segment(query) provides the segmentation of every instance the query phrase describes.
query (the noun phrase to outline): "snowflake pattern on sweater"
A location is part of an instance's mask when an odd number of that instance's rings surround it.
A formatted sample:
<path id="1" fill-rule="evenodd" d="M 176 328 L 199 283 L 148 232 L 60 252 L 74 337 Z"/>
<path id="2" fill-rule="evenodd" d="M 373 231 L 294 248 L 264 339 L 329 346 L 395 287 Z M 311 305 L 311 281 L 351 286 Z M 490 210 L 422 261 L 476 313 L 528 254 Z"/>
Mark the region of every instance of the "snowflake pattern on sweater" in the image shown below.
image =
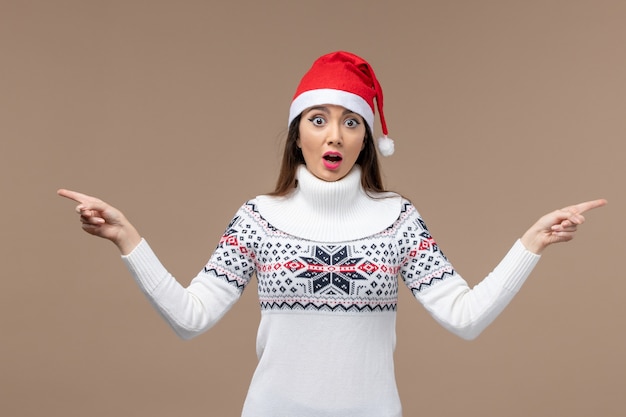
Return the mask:
<path id="1" fill-rule="evenodd" d="M 408 200 L 404 200 L 399 217 L 390 227 L 372 236 L 355 240 L 330 244 L 312 241 L 286 234 L 269 224 L 258 211 L 254 200 L 250 200 L 241 207 L 227 228 L 211 258 L 204 268 L 204 272 L 224 280 L 242 292 L 256 271 L 259 300 L 262 310 L 301 310 L 363 312 L 396 310 L 398 298 L 398 273 L 415 295 L 454 274 L 453 268 L 435 242 L 415 208 Z"/>

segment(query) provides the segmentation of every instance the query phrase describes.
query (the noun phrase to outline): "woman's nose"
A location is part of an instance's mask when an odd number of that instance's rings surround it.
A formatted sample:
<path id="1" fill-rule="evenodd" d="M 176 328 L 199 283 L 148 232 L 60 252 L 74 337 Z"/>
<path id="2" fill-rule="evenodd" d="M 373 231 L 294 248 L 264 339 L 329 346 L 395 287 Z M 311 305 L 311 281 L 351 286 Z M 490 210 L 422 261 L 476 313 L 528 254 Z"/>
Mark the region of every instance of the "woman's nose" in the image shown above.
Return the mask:
<path id="1" fill-rule="evenodd" d="M 341 145 L 342 143 L 342 135 L 340 126 L 334 124 L 329 126 L 327 138 L 327 143 L 330 144 Z"/>

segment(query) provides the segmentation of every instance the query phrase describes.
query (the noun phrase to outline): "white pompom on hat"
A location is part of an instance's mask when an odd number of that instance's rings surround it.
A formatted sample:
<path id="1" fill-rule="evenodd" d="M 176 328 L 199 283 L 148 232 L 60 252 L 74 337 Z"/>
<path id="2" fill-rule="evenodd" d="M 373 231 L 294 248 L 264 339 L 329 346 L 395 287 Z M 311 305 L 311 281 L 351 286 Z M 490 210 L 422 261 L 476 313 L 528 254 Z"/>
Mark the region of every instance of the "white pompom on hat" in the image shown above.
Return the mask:
<path id="1" fill-rule="evenodd" d="M 377 140 L 377 147 L 382 156 L 391 156 L 394 152 L 394 142 L 389 137 L 383 111 L 383 92 L 372 68 L 367 61 L 356 55 L 345 51 L 337 51 L 322 56 L 317 59 L 301 80 L 291 103 L 289 115 L 289 124 L 306 109 L 316 105 L 329 104 L 342 106 L 362 116 L 373 132 L 375 108 L 378 110 L 383 136 Z M 376 98 L 376 107 L 373 105 Z"/>

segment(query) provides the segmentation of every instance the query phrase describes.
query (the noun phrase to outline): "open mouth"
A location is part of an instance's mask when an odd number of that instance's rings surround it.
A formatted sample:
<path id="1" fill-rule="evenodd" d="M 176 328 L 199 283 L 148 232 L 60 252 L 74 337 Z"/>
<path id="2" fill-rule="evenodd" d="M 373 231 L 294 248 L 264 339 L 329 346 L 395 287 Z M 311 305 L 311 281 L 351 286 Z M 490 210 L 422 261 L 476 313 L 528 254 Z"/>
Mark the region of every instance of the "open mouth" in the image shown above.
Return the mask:
<path id="1" fill-rule="evenodd" d="M 343 159 L 340 153 L 338 152 L 326 152 L 323 157 L 322 157 L 324 161 L 324 165 L 327 169 L 334 170 L 338 168 L 341 163 L 342 159 Z"/>
<path id="2" fill-rule="evenodd" d="M 340 165 L 343 159 L 341 154 L 337 152 L 328 152 L 323 155 L 323 162 L 326 168 L 332 170 L 333 170 L 337 169 Z"/>
<path id="3" fill-rule="evenodd" d="M 341 155 L 337 154 L 327 154 L 322 158 L 327 161 L 333 163 L 337 163 L 341 161 L 342 159 Z"/>

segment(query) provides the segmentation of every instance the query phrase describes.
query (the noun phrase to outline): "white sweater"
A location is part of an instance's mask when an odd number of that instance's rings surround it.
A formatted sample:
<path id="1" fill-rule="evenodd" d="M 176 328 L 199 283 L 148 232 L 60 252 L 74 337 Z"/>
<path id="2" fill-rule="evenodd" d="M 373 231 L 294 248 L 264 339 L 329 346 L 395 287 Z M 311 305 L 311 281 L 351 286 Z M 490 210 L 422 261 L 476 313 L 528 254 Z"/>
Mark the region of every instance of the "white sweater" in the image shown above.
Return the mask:
<path id="1" fill-rule="evenodd" d="M 245 203 L 236 214 L 208 262 L 187 288 L 182 287 L 161 264 L 145 240 L 123 259 L 142 289 L 180 337 L 190 338 L 207 330 L 221 318 L 237 300 L 256 272 L 262 317 L 257 338 L 258 364 L 241 414 L 247 417 L 400 417 L 401 409 L 394 374 L 395 324 L 399 277 L 436 320 L 449 330 L 463 338 L 472 339 L 493 321 L 513 297 L 538 261 L 539 256 L 527 251 L 518 240 L 492 273 L 472 289 L 453 268 L 429 233 L 419 214 L 410 202 L 392 193 L 370 199 L 360 187 L 360 168 L 356 166 L 344 179 L 331 183 L 319 180 L 302 167 L 298 170 L 298 187 L 290 196 L 282 198 L 260 196 Z"/>

